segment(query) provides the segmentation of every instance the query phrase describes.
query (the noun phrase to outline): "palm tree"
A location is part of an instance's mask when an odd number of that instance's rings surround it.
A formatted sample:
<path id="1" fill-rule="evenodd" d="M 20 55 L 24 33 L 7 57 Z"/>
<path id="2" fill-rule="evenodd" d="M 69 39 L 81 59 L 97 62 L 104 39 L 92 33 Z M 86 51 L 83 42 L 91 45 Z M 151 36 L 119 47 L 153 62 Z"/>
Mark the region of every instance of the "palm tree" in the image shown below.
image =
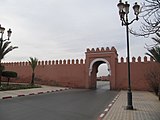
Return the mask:
<path id="1" fill-rule="evenodd" d="M 0 39 L 0 86 L 1 84 L 1 79 L 3 68 L 4 68 L 1 63 L 3 58 L 4 58 L 5 55 L 14 49 L 19 48 L 16 46 L 17 47 L 9 46 L 11 42 L 10 43 L 9 39 L 7 40 L 3 40 L 1 37 Z"/>
<path id="2" fill-rule="evenodd" d="M 30 57 L 30 61 L 29 59 L 28 61 L 32 69 L 32 76 L 31 85 L 34 85 L 35 73 L 35 69 L 37 65 L 38 61 L 38 59 L 36 58 Z"/>

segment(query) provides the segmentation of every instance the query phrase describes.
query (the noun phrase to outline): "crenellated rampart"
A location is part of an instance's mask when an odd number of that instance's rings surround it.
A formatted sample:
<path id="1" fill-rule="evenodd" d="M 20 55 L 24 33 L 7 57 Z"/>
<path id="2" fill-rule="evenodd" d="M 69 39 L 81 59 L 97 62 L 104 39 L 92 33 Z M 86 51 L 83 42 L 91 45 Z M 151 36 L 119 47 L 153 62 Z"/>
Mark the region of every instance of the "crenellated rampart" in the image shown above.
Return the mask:
<path id="1" fill-rule="evenodd" d="M 132 57 L 130 61 L 130 63 L 134 63 L 137 62 L 141 63 L 146 62 L 154 62 L 154 60 L 150 57 L 151 58 L 147 58 L 147 56 L 142 57 L 138 56 L 140 57 L 135 58 L 137 57 Z M 118 60 L 119 62 L 117 63 L 126 63 L 128 58 L 124 59 L 124 57 L 122 57 Z"/>
<path id="2" fill-rule="evenodd" d="M 130 61 L 130 70 L 131 68 L 130 72 L 132 89 L 137 90 L 149 90 L 149 88 L 148 83 L 146 79 L 146 75 L 150 70 L 150 69 L 154 67 L 157 63 L 151 58 L 145 57 L 147 56 L 141 57 L 140 56 L 136 58 L 134 57 L 132 57 Z M 116 66 L 116 81 L 117 79 L 116 85 L 119 86 L 119 89 L 126 89 L 128 86 L 128 68 L 127 64 L 128 65 L 126 61 L 127 61 L 127 57 L 125 60 L 122 56 L 119 60 L 119 61 Z"/>
<path id="3" fill-rule="evenodd" d="M 100 52 L 116 52 L 117 54 L 117 49 L 116 51 L 115 47 L 110 47 L 112 48 L 106 47 L 107 48 L 102 47 L 100 48 L 95 48 L 97 49 L 94 48 L 89 49 L 88 47 L 86 51 L 89 53 L 92 53 L 97 52 L 95 53 Z"/>
<path id="4" fill-rule="evenodd" d="M 110 79 L 111 89 L 127 89 L 128 85 L 128 75 L 127 58 L 118 58 L 117 49 L 116 51 L 115 47 L 110 47 L 112 48 L 106 47 L 107 48 L 101 47 L 103 48 L 90 48 L 92 49 L 87 48 L 86 51 L 86 56 L 85 60 L 81 59 L 56 60 L 48 60 L 38 61 L 38 63 L 37 67 L 35 71 L 36 76 L 35 83 L 39 84 L 54 85 L 73 87 L 80 88 L 94 88 L 96 83 L 96 76 L 98 69 L 99 65 L 106 62 L 110 69 L 109 68 L 111 74 Z M 132 89 L 137 90 L 147 90 L 149 89 L 148 84 L 146 80 L 145 75 L 153 66 L 157 64 L 153 59 L 146 57 L 147 56 L 141 57 L 140 56 L 136 58 L 134 57 L 130 58 L 131 77 Z M 29 62 L 10 62 L 6 63 L 2 63 L 4 64 L 6 70 L 16 71 L 18 73 L 18 77 L 16 81 L 17 82 L 24 82 L 29 83 L 31 80 L 32 70 L 29 64 Z"/>
<path id="5" fill-rule="evenodd" d="M 85 65 L 85 61 L 82 59 L 78 60 L 80 59 L 69 59 L 67 60 L 54 60 L 38 61 L 38 64 L 35 70 L 36 76 L 35 82 L 39 84 L 54 85 L 66 86 L 73 87 L 82 88 L 86 85 L 84 85 Z M 3 63 L 3 66 L 4 64 L 6 70 L 12 70 L 17 72 L 18 74 L 18 79 L 15 81 L 20 82 L 24 82 L 29 83 L 31 80 L 32 70 L 29 64 L 29 62 L 11 62 L 9 63 Z"/>
<path id="6" fill-rule="evenodd" d="M 72 65 L 85 64 L 85 61 L 82 59 L 79 60 L 79 59 L 74 60 L 76 59 L 70 59 L 72 60 L 69 59 L 67 60 L 53 60 L 39 61 L 38 62 L 37 66 L 44 65 L 44 66 L 47 65 L 67 65 L 65 64 Z M 28 66 L 29 64 L 29 62 L 6 62 L 4 63 L 3 64 L 3 65 L 8 66 Z"/>

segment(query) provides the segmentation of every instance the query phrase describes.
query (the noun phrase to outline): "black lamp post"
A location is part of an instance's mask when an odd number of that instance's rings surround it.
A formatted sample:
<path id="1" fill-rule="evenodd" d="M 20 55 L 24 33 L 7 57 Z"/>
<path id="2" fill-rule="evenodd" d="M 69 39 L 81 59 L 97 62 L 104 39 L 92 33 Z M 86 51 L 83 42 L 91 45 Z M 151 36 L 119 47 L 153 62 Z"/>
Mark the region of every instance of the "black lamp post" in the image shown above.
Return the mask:
<path id="1" fill-rule="evenodd" d="M 128 103 L 126 109 L 129 110 L 133 110 L 132 99 L 131 85 L 130 74 L 130 61 L 129 46 L 129 28 L 128 26 L 134 22 L 136 20 L 138 20 L 138 16 L 140 12 L 140 7 L 137 3 L 136 1 L 133 7 L 134 13 L 136 17 L 130 22 L 128 20 L 129 8 L 130 4 L 126 3 L 128 2 L 123 3 L 122 0 L 120 0 L 117 6 L 118 6 L 119 10 L 120 19 L 122 22 L 122 26 L 126 26 L 126 30 L 127 42 L 127 55 L 128 71 L 128 94 L 127 92 Z"/>

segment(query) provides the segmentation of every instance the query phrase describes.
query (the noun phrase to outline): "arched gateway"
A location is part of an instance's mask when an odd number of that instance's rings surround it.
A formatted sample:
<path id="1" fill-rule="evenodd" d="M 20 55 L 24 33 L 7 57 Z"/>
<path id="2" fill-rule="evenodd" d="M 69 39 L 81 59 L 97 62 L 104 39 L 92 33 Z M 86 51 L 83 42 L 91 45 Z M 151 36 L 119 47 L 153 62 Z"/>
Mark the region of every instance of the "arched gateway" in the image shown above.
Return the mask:
<path id="1" fill-rule="evenodd" d="M 87 71 L 86 78 L 86 88 L 94 88 L 92 89 L 96 88 L 96 77 L 97 77 L 96 75 L 98 71 L 98 67 L 103 63 L 106 63 L 108 67 L 108 69 L 110 76 L 110 89 L 115 89 L 116 85 L 115 87 L 115 71 L 116 73 L 115 67 L 116 63 L 118 58 L 117 59 L 118 55 L 116 50 L 113 46 L 110 50 L 108 47 L 106 49 L 102 48 L 101 49 L 97 48 L 96 51 L 94 48 L 90 49 L 87 49 L 86 56 L 86 73 Z"/>

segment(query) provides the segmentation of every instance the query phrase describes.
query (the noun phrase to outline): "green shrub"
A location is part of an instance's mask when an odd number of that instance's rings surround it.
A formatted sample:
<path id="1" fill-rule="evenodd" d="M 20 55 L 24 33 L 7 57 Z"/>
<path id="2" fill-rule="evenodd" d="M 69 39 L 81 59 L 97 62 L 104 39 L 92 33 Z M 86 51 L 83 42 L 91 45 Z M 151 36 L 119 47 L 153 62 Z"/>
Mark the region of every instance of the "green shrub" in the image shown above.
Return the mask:
<path id="1" fill-rule="evenodd" d="M 0 91 L 14 90 L 25 89 L 37 88 L 41 88 L 42 87 L 38 85 L 34 85 L 22 84 L 10 84 L 10 85 L 2 83 L 2 86 L 0 86 Z"/>
<path id="2" fill-rule="evenodd" d="M 16 78 L 17 77 L 17 73 L 13 71 L 3 71 L 2 74 L 3 77 L 12 78 Z"/>
<path id="3" fill-rule="evenodd" d="M 2 74 L 2 76 L 7 78 L 8 80 L 7 85 L 9 85 L 9 82 L 10 78 L 16 78 L 17 77 L 17 73 L 13 71 L 3 71 Z"/>

